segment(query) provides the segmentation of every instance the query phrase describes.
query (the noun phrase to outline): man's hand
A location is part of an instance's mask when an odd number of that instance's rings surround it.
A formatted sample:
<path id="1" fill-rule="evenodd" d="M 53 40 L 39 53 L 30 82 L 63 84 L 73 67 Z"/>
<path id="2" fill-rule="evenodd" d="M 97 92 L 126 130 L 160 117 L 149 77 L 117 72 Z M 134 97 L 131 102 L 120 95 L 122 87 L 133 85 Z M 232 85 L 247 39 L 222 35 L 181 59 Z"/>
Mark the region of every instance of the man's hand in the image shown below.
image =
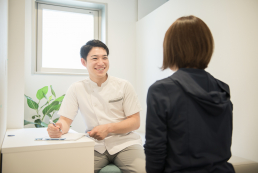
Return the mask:
<path id="1" fill-rule="evenodd" d="M 109 133 L 109 129 L 111 125 L 112 124 L 106 124 L 104 125 L 100 125 L 95 127 L 89 132 L 87 132 L 89 135 L 91 137 L 98 140 L 102 140 L 107 137 L 107 136 Z"/>
<path id="2" fill-rule="evenodd" d="M 136 113 L 130 116 L 126 117 L 126 119 L 120 122 L 115 123 L 111 123 L 94 127 L 90 132 L 87 132 L 91 138 L 92 137 L 98 140 L 102 140 L 105 138 L 106 138 L 109 133 L 120 134 L 124 134 L 130 132 L 139 128 L 140 124 L 140 116 L 139 112 Z"/>
<path id="3" fill-rule="evenodd" d="M 54 138 L 60 138 L 62 134 L 62 132 L 60 132 L 59 128 L 62 129 L 62 123 L 57 122 L 56 125 L 56 127 L 52 124 L 51 123 L 49 124 L 47 129 L 49 136 L 49 137 Z"/>

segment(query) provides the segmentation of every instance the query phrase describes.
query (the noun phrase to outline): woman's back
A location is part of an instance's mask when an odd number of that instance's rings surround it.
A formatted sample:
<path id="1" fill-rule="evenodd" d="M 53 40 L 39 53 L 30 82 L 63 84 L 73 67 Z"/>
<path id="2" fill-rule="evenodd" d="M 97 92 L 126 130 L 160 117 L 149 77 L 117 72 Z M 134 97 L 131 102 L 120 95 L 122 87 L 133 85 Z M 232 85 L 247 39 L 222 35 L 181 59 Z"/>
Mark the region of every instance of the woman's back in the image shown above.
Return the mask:
<path id="1" fill-rule="evenodd" d="M 196 69 L 182 68 L 169 77 L 165 79 L 158 81 L 151 86 L 148 93 L 147 104 L 148 102 L 146 129 L 146 143 L 145 147 L 146 155 L 146 164 L 147 172 L 182 172 L 194 172 L 198 173 L 207 172 L 224 172 L 233 173 L 234 169 L 227 161 L 231 156 L 230 148 L 231 144 L 232 128 L 232 105 L 230 98 L 229 87 L 222 82 L 214 78 L 204 70 Z M 158 163 L 165 159 L 165 163 Z M 168 153 L 164 153 L 165 149 Z M 154 125 L 158 128 L 153 128 Z"/>
<path id="2" fill-rule="evenodd" d="M 234 173 L 233 166 L 226 161 L 231 157 L 232 121 L 232 114 L 233 106 L 230 100 L 230 94 L 228 85 L 216 79 L 203 69 L 207 68 L 212 56 L 214 48 L 214 43 L 212 33 L 204 21 L 197 17 L 191 15 L 182 17 L 176 20 L 168 29 L 165 35 L 163 46 L 163 60 L 162 71 L 169 68 L 175 72 L 172 76 L 156 82 L 149 89 L 147 97 L 146 143 L 145 145 L 146 163 L 146 169 L 148 173 L 159 173 L 163 172 L 168 173 Z"/>

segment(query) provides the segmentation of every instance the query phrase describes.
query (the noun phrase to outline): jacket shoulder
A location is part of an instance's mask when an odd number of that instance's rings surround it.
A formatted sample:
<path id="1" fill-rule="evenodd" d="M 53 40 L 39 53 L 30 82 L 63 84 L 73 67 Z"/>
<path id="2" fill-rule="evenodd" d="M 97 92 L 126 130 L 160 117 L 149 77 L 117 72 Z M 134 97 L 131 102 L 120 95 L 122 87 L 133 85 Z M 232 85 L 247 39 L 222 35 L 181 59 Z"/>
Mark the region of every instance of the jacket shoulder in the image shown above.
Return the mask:
<path id="1" fill-rule="evenodd" d="M 214 77 L 209 73 L 207 71 L 207 73 L 211 79 L 212 77 L 220 87 L 221 88 L 225 91 L 230 95 L 230 89 L 228 84 Z"/>
<path id="2" fill-rule="evenodd" d="M 170 77 L 165 78 L 157 81 L 150 86 L 149 88 L 149 92 L 152 91 L 169 92 L 173 91 L 175 89 L 179 87 L 174 83 L 173 79 L 172 81 Z"/>

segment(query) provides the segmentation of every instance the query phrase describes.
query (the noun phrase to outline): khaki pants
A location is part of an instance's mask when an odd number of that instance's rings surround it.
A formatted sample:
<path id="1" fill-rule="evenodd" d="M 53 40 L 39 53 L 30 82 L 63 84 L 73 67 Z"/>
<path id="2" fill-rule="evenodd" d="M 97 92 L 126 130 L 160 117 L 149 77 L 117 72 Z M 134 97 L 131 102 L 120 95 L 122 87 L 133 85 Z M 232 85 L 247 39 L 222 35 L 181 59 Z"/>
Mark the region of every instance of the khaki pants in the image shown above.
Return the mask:
<path id="1" fill-rule="evenodd" d="M 145 156 L 143 148 L 141 145 L 133 145 L 128 147 L 113 155 L 110 155 L 107 150 L 102 154 L 101 154 L 96 151 L 94 151 L 94 173 L 98 173 L 101 169 L 110 163 L 114 164 L 121 169 L 123 173 L 146 173 L 145 166 L 146 165 L 145 160 Z"/>

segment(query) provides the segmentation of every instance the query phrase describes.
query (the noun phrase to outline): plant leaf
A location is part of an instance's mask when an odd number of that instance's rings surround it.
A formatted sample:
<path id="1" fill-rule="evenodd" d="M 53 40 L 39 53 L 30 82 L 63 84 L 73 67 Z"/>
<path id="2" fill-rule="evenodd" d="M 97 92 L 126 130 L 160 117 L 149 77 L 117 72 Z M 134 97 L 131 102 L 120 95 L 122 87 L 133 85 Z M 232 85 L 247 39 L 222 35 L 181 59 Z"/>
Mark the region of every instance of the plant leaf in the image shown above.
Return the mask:
<path id="1" fill-rule="evenodd" d="M 49 102 L 52 98 L 52 94 L 49 98 Z"/>
<path id="2" fill-rule="evenodd" d="M 42 112 L 44 115 L 48 115 L 49 114 L 53 111 L 54 111 L 53 107 L 54 106 L 50 105 L 46 107 L 45 107 Z"/>
<path id="3" fill-rule="evenodd" d="M 56 99 L 56 95 L 52 87 L 52 85 L 50 85 L 52 96 L 53 94 Z"/>
<path id="4" fill-rule="evenodd" d="M 42 88 L 37 91 L 36 97 L 40 100 L 44 97 L 44 93 L 46 95 L 48 91 L 48 86 L 46 86 Z"/>
<path id="5" fill-rule="evenodd" d="M 49 105 L 53 105 L 54 106 L 59 104 L 59 101 L 54 101 Z"/>
<path id="6" fill-rule="evenodd" d="M 31 121 L 24 120 L 24 125 L 32 124 L 36 124 L 33 122 L 29 122 Z"/>
<path id="7" fill-rule="evenodd" d="M 48 124 L 44 123 L 46 122 L 41 122 L 41 126 L 48 127 Z"/>
<path id="8" fill-rule="evenodd" d="M 59 117 L 55 119 L 53 121 L 55 124 L 59 119 Z"/>
<path id="9" fill-rule="evenodd" d="M 40 88 L 37 92 L 36 96 L 38 99 L 39 100 L 40 100 L 44 97 L 43 94 L 42 90 Z"/>
<path id="10" fill-rule="evenodd" d="M 61 104 L 57 105 L 56 105 L 52 108 L 57 111 L 60 109 Z"/>
<path id="11" fill-rule="evenodd" d="M 36 115 L 32 116 L 32 119 L 36 119 L 35 118 Z"/>
<path id="12" fill-rule="evenodd" d="M 62 102 L 63 100 L 65 95 L 63 95 L 54 100 L 55 101 L 57 101 Z"/>
<path id="13" fill-rule="evenodd" d="M 46 86 L 42 88 L 42 92 L 46 95 L 48 92 L 48 86 Z"/>
<path id="14" fill-rule="evenodd" d="M 34 122 L 36 128 L 44 127 L 41 125 L 41 120 L 40 119 L 36 119 Z"/>
<path id="15" fill-rule="evenodd" d="M 48 104 L 48 102 L 47 102 L 42 106 L 40 107 L 42 108 Z"/>
<path id="16" fill-rule="evenodd" d="M 43 97 L 44 96 L 47 101 L 48 99 L 45 93 L 43 93 Z M 49 101 L 48 100 L 48 102 L 49 102 Z"/>
<path id="17" fill-rule="evenodd" d="M 49 114 L 58 108 L 56 106 L 60 103 L 57 101 L 55 101 L 53 102 L 49 105 L 43 109 L 42 113 L 45 115 Z"/>
<path id="18" fill-rule="evenodd" d="M 49 114 L 51 113 L 47 114 L 47 116 L 51 118 L 51 114 Z"/>
<path id="19" fill-rule="evenodd" d="M 32 109 L 37 110 L 38 109 L 38 105 L 34 100 L 33 102 L 32 98 L 28 97 L 29 96 L 24 95 L 27 99 L 27 105 Z"/>

